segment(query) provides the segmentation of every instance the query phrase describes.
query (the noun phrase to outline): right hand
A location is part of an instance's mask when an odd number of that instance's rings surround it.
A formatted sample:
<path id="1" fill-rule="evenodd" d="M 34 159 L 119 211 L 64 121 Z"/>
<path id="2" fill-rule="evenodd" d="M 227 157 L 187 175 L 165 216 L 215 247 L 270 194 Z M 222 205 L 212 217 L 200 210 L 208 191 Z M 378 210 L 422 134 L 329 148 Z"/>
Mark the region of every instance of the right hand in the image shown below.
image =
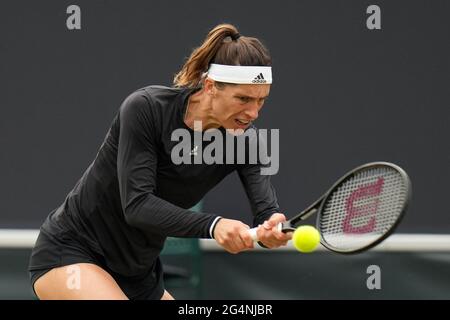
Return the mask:
<path id="1" fill-rule="evenodd" d="M 286 246 L 287 242 L 292 239 L 292 232 L 284 233 L 278 230 L 278 224 L 286 221 L 285 215 L 280 213 L 276 213 L 271 216 L 269 220 L 266 220 L 263 224 L 258 227 L 257 233 L 259 241 L 264 244 L 268 248 L 277 248 L 281 246 Z"/>
<path id="2" fill-rule="evenodd" d="M 250 227 L 240 221 L 236 220 L 221 218 L 217 223 L 215 227 L 213 236 L 217 243 L 221 246 L 227 251 L 234 254 L 247 250 L 254 248 L 254 243 L 248 231 Z"/>

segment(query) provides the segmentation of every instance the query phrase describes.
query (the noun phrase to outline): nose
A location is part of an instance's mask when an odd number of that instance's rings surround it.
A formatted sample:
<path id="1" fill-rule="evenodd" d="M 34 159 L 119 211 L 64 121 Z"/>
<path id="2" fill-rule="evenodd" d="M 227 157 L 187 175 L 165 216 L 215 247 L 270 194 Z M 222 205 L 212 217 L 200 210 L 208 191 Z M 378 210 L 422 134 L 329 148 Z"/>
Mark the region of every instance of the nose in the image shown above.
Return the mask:
<path id="1" fill-rule="evenodd" d="M 254 120 L 258 118 L 259 111 L 260 107 L 257 103 L 255 103 L 247 109 L 245 113 L 247 117 L 248 117 L 252 120 Z"/>

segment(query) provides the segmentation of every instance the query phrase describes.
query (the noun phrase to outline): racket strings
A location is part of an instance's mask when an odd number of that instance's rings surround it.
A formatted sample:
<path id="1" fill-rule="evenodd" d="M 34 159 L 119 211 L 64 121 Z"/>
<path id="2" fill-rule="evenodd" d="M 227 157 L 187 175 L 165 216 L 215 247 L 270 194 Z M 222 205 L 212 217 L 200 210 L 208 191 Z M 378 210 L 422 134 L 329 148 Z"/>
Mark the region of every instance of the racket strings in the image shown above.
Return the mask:
<path id="1" fill-rule="evenodd" d="M 403 176 L 393 168 L 387 167 L 366 168 L 355 174 L 339 186 L 324 202 L 319 224 L 324 242 L 335 249 L 342 251 L 350 251 L 365 247 L 376 241 L 392 228 L 401 214 L 408 195 L 408 185 Z"/>

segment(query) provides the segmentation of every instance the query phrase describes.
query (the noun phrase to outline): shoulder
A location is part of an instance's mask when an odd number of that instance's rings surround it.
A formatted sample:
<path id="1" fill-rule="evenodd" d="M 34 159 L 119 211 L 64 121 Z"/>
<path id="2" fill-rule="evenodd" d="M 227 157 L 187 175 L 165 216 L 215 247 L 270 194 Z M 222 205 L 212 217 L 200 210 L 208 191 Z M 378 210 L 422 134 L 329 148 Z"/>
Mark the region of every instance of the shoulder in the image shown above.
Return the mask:
<path id="1" fill-rule="evenodd" d="M 156 85 L 151 85 L 136 90 L 127 96 L 122 104 L 121 109 L 132 109 L 136 111 L 151 113 L 155 115 L 162 112 L 168 112 L 167 107 L 172 105 L 178 101 L 181 101 L 180 97 L 187 93 L 187 88 L 175 88 Z"/>
<path id="2" fill-rule="evenodd" d="M 124 125 L 146 128 L 153 128 L 160 131 L 163 130 L 164 123 L 174 121 L 177 119 L 179 111 L 184 100 L 185 95 L 189 93 L 189 89 L 183 88 L 174 88 L 156 85 L 151 85 L 136 90 L 127 96 L 123 101 L 119 111 L 119 121 Z"/>
<path id="3" fill-rule="evenodd" d="M 146 94 L 148 98 L 152 100 L 156 103 L 166 103 L 170 102 L 188 90 L 189 89 L 183 88 L 177 88 L 158 85 L 151 85 L 135 90 L 139 92 Z"/>

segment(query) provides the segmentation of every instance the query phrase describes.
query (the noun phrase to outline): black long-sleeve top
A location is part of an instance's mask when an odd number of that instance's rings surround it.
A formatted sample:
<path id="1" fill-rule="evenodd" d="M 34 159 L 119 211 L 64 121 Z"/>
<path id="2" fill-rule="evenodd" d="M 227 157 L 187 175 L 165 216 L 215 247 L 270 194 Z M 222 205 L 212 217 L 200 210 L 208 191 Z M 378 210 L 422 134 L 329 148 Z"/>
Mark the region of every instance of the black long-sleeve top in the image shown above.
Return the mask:
<path id="1" fill-rule="evenodd" d="M 270 176 L 260 174 L 261 164 L 174 164 L 171 158 L 172 148 L 180 142 L 171 140 L 172 131 L 181 128 L 186 129 L 193 137 L 194 131 L 186 126 L 183 120 L 190 95 L 196 89 L 149 86 L 131 93 L 124 101 L 115 116 L 111 126 L 95 158 L 63 203 L 48 216 L 41 229 L 46 233 L 56 236 L 68 230 L 72 231 L 93 250 L 103 255 L 109 267 L 113 270 L 124 275 L 135 275 L 144 273 L 155 263 L 167 237 L 186 237 L 211 238 L 211 225 L 217 221 L 218 215 L 210 213 L 202 213 L 193 212 L 188 209 L 198 203 L 204 195 L 230 173 L 237 170 L 250 202 L 254 219 L 254 225 L 261 223 L 279 209 L 274 189 L 270 181 Z M 210 142 L 202 142 L 206 145 Z"/>

